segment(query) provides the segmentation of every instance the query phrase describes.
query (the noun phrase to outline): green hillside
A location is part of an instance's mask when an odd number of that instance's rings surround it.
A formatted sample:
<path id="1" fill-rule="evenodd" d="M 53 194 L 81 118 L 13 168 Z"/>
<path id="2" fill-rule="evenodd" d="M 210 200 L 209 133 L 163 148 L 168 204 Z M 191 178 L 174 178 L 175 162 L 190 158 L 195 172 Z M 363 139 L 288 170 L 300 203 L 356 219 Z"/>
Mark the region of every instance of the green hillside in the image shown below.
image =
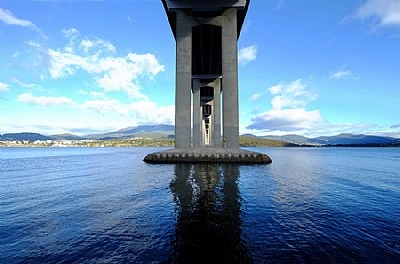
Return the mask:
<path id="1" fill-rule="evenodd" d="M 251 136 L 240 136 L 240 145 L 244 147 L 292 147 L 299 146 L 299 145 L 282 141 L 278 140 L 274 140 L 262 138 Z"/>

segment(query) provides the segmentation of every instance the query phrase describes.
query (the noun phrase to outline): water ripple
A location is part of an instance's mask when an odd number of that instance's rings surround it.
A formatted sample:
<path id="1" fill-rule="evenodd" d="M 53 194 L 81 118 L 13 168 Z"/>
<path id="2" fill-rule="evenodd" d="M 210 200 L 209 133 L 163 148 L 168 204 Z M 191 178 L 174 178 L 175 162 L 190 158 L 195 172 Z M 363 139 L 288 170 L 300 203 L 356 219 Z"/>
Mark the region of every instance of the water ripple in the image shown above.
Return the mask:
<path id="1" fill-rule="evenodd" d="M 267 153 L 274 159 L 271 165 L 244 166 L 216 165 L 149 165 L 142 162 L 143 156 L 157 149 L 104 148 L 100 149 L 14 149 L 1 150 L 0 186 L 1 190 L 0 263 L 149 263 L 175 262 L 280 263 L 400 263 L 400 166 L 398 160 L 400 149 L 296 148 L 256 149 Z"/>

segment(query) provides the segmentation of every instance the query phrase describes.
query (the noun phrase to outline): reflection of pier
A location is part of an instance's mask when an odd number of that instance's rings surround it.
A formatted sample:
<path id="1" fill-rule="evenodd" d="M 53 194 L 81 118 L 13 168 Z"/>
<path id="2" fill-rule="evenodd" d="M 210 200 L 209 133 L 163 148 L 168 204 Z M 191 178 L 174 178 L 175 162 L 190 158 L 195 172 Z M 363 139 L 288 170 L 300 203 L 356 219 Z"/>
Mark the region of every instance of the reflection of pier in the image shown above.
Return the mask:
<path id="1" fill-rule="evenodd" d="M 199 164 L 195 165 L 185 164 L 177 164 L 175 169 L 176 177 L 170 187 L 177 205 L 178 217 L 176 227 L 176 234 L 175 249 L 170 261 L 184 263 L 247 263 L 252 262 L 244 243 L 241 239 L 241 211 L 240 196 L 237 184 L 239 173 L 239 167 L 234 165 Z"/>

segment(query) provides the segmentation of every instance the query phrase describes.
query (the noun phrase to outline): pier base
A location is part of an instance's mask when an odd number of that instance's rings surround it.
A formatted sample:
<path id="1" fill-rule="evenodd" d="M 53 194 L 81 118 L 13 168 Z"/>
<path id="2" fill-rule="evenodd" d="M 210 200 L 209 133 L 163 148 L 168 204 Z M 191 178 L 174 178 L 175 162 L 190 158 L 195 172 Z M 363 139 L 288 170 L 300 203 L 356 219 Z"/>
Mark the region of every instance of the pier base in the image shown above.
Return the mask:
<path id="1" fill-rule="evenodd" d="M 188 163 L 225 163 L 248 164 L 267 164 L 273 162 L 268 155 L 262 153 L 254 152 L 236 148 L 235 149 L 215 148 L 192 148 L 188 149 L 171 149 L 159 152 L 148 154 L 143 160 L 148 163 L 165 164 Z"/>

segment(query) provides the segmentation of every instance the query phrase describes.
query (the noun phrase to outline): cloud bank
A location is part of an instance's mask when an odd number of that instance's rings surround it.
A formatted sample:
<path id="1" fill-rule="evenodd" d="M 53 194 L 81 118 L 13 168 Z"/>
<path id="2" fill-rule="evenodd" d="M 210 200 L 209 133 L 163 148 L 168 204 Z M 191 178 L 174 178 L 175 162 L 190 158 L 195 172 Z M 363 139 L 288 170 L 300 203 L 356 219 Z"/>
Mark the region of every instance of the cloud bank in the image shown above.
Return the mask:
<path id="1" fill-rule="evenodd" d="M 140 92 L 140 78 L 147 78 L 153 79 L 156 75 L 164 70 L 164 66 L 159 63 L 153 54 L 143 54 L 129 53 L 124 56 L 117 56 L 115 47 L 110 43 L 104 40 L 98 39 L 93 40 L 81 37 L 80 33 L 75 29 L 64 30 L 64 33 L 69 42 L 65 47 L 57 50 L 53 49 L 46 49 L 43 60 L 46 62 L 51 78 L 56 79 L 66 78 L 75 74 L 79 71 L 83 71 L 90 74 L 94 77 L 96 84 L 102 89 L 104 93 L 115 92 L 122 92 L 131 97 L 144 99 L 148 98 L 144 94 Z"/>
<path id="2" fill-rule="evenodd" d="M 135 121 L 140 124 L 172 124 L 174 119 L 174 112 L 175 108 L 173 105 L 169 106 L 159 106 L 154 102 L 147 100 L 142 100 L 130 103 L 124 103 L 114 98 L 107 98 L 92 100 L 87 100 L 80 104 L 72 99 L 67 97 L 34 96 L 30 93 L 25 93 L 18 96 L 17 101 L 42 106 L 63 106 L 80 110 L 81 111 L 92 111 L 102 115 L 115 114 L 132 118 L 132 122 Z"/>
<path id="3" fill-rule="evenodd" d="M 305 85 L 301 79 L 299 79 L 287 84 L 283 83 L 270 87 L 267 90 L 270 94 L 274 96 L 271 101 L 272 109 L 259 114 L 254 115 L 251 120 L 253 122 L 246 128 L 252 130 L 259 130 L 267 132 L 274 131 L 280 131 L 289 132 L 313 129 L 321 125 L 324 121 L 320 114 L 319 110 L 307 111 L 305 108 L 309 103 L 317 99 L 317 95 L 308 90 L 306 83 Z M 256 94 L 252 96 L 252 99 L 259 99 L 262 95 Z"/>
<path id="4" fill-rule="evenodd" d="M 98 38 L 88 38 L 84 36 L 75 28 L 62 31 L 66 40 L 66 44 L 58 48 L 49 48 L 36 41 L 26 41 L 28 46 L 36 51 L 48 75 L 44 79 L 57 83 L 71 80 L 78 86 L 91 87 L 86 89 L 79 87 L 71 87 L 70 97 L 60 96 L 50 96 L 46 93 L 47 89 L 42 89 L 35 91 L 43 94 L 32 94 L 32 91 L 19 94 L 17 102 L 40 106 L 43 110 L 47 107 L 58 107 L 58 110 L 66 112 L 71 111 L 78 112 L 83 116 L 96 114 L 102 116 L 98 120 L 94 117 L 92 125 L 102 124 L 104 119 L 110 120 L 116 117 L 120 122 L 129 126 L 144 124 L 174 124 L 174 105 L 161 106 L 149 99 L 142 90 L 142 82 L 154 79 L 159 73 L 164 71 L 164 65 L 160 64 L 156 57 L 149 53 L 145 54 L 129 53 L 124 55 L 118 54 L 115 46 L 108 41 Z M 14 82 L 25 88 L 37 87 L 37 85 L 29 84 L 14 78 Z M 56 94 L 64 94 L 59 89 L 51 89 Z M 77 92 L 75 97 L 73 91 Z M 83 74 L 84 79 L 80 79 Z"/>
<path id="5" fill-rule="evenodd" d="M 359 8 L 356 12 L 356 17 L 360 19 L 373 19 L 375 25 L 382 26 L 400 26 L 400 0 L 367 0 L 367 2 Z"/>
<path id="6" fill-rule="evenodd" d="M 73 106 L 77 104 L 71 99 L 63 96 L 64 97 L 54 97 L 42 96 L 36 97 L 29 93 L 26 93 L 19 95 L 17 99 L 20 102 L 24 102 L 32 104 L 35 104 L 43 106 L 55 106 L 66 105 Z"/>

